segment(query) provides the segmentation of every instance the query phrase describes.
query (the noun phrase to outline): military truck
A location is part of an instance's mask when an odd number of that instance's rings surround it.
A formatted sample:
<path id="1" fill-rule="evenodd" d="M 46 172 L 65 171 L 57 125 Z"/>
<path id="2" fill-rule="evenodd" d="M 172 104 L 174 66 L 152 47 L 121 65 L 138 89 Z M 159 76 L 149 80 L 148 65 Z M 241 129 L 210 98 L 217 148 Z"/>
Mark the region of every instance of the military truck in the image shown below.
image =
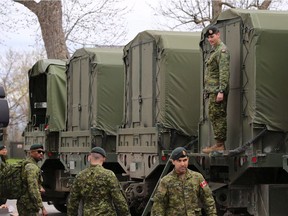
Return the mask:
<path id="1" fill-rule="evenodd" d="M 52 196 L 55 206 L 58 210 L 63 210 L 62 200 L 66 198 L 65 194 L 59 193 L 55 190 L 55 180 L 58 170 L 63 169 L 63 165 L 56 162 L 59 161 L 59 132 L 65 129 L 66 125 L 65 123 L 67 110 L 66 69 L 66 61 L 54 59 L 44 59 L 36 62 L 28 72 L 29 84 L 29 93 L 30 111 L 27 125 L 24 132 L 24 150 L 28 151 L 31 145 L 37 143 L 43 144 L 47 153 L 45 156 L 45 160 L 42 161 L 41 168 L 43 170 L 44 186 L 46 192 L 43 198 L 44 201 L 51 201 Z M 52 195 L 49 191 L 53 191 Z M 57 200 L 61 200 L 58 203 Z"/>
<path id="2" fill-rule="evenodd" d="M 189 149 L 193 149 L 196 145 L 192 145 L 197 142 L 197 130 L 200 113 L 200 50 L 199 45 L 200 37 L 200 33 L 159 31 L 142 31 L 133 40 L 124 47 L 125 79 L 125 94 L 124 119 L 123 123 L 117 132 L 117 158 L 119 163 L 129 177 L 130 181 L 123 185 L 124 186 L 132 214 L 137 215 L 142 213 L 169 158 L 169 154 L 175 147 L 184 145 Z"/>
<path id="3" fill-rule="evenodd" d="M 29 93 L 31 114 L 29 123 L 24 133 L 25 139 L 25 149 L 28 150 L 33 143 L 42 143 L 45 147 L 46 154 L 41 166 L 44 181 L 43 186 L 46 191 L 42 198 L 55 206 L 56 209 L 62 212 L 66 212 L 66 204 L 69 193 L 69 186 L 76 174 L 88 166 L 87 157 L 92 147 L 97 146 L 103 147 L 107 152 L 107 158 L 105 166 L 113 170 L 120 179 L 123 171 L 117 162 L 116 151 L 116 128 L 122 123 L 123 109 L 124 85 L 124 66 L 122 60 L 122 48 L 83 48 L 76 51 L 68 61 L 42 60 L 36 63 L 29 72 Z"/>
<path id="4" fill-rule="evenodd" d="M 287 155 L 287 122 L 288 94 L 285 83 L 287 76 L 286 40 L 288 32 L 288 12 L 242 10 L 232 9 L 223 12 L 211 25 L 215 25 L 220 29 L 222 41 L 228 46 L 231 56 L 230 91 L 228 101 L 228 134 L 225 152 L 214 152 L 209 155 L 201 153 L 201 149 L 214 143 L 214 135 L 207 114 L 207 103 L 201 93 L 199 128 L 198 135 L 198 143 L 193 143 L 193 148 L 187 148 L 190 153 L 189 168 L 201 172 L 208 181 L 214 195 L 219 215 L 266 215 L 286 215 L 288 209 L 285 203 L 288 192 Z M 150 167 L 154 168 L 149 160 L 137 159 L 146 154 L 145 150 L 139 151 L 137 143 L 139 137 L 135 131 L 129 142 L 136 143 L 134 148 L 130 150 L 130 165 L 135 170 Z M 201 51 L 201 92 L 203 92 L 205 64 L 205 58 L 211 50 L 209 43 L 204 37 L 207 28 L 202 30 L 200 43 Z M 149 211 L 153 202 L 153 192 L 142 215 L 143 216 L 149 215 Z M 165 155 L 168 151 L 161 146 L 157 146 L 161 150 L 153 150 L 157 157 Z M 166 163 L 160 177 L 168 172 L 169 162 Z M 144 177 L 145 183 L 150 176 Z M 144 122 L 148 118 L 140 118 Z M 139 156 L 134 160 L 133 155 Z M 119 136 L 121 136 L 121 130 L 119 130 Z M 132 140 L 136 136 L 136 141 Z"/>
<path id="5" fill-rule="evenodd" d="M 87 156 L 91 149 L 96 146 L 101 146 L 106 150 L 107 154 L 106 166 L 109 166 L 117 174 L 123 172 L 117 163 L 116 150 L 116 133 L 117 127 L 121 124 L 123 115 L 124 79 L 124 66 L 122 60 L 122 47 L 118 48 L 83 48 L 76 51 L 69 61 L 67 68 L 67 75 L 68 93 L 67 91 L 68 110 L 66 130 L 60 133 L 60 142 L 59 151 L 61 155 L 61 161 L 70 175 L 75 175 L 83 169 L 87 167 Z"/>
<path id="6" fill-rule="evenodd" d="M 230 91 L 228 101 L 228 135 L 226 143 L 226 151 L 222 154 L 213 153 L 209 157 L 199 154 L 191 155 L 193 166 L 198 170 L 208 179 L 214 193 L 220 215 L 255 215 L 260 216 L 287 215 L 288 208 L 286 201 L 288 191 L 287 146 L 288 117 L 287 113 L 288 107 L 287 99 L 288 93 L 286 82 L 288 78 L 288 68 L 286 56 L 288 31 L 288 12 L 273 11 L 230 9 L 222 13 L 213 24 L 219 28 L 222 40 L 227 46 L 231 54 L 230 71 Z M 213 133 L 206 113 L 207 105 L 202 98 L 203 102 L 201 108 L 201 119 L 199 127 L 199 149 L 213 144 Z M 202 84 L 205 67 L 205 57 L 211 48 L 208 41 L 204 37 L 205 32 L 203 28 L 201 41 L 202 57 Z"/>

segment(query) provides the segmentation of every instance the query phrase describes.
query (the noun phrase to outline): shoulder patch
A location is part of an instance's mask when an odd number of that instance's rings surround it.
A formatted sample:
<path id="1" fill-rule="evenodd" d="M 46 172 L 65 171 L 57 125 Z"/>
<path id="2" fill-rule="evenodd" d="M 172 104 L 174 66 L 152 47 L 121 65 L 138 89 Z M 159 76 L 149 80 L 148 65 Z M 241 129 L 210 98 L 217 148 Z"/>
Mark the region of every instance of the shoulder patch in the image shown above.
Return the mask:
<path id="1" fill-rule="evenodd" d="M 222 53 L 226 53 L 226 49 L 222 49 L 221 51 Z"/>
<path id="2" fill-rule="evenodd" d="M 203 188 L 207 186 L 208 185 L 206 181 L 205 180 L 200 183 L 200 187 Z"/>
<path id="3" fill-rule="evenodd" d="M 26 169 L 24 170 L 30 171 L 28 170 L 32 170 L 38 167 L 34 164 L 32 163 L 27 163 L 24 168 Z"/>

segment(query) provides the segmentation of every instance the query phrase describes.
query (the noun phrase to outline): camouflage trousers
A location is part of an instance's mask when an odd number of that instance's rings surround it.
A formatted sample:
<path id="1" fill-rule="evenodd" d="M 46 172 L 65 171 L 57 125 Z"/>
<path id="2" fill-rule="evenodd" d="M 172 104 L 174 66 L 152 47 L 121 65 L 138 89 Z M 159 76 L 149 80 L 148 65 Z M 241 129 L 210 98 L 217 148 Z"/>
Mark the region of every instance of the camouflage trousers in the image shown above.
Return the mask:
<path id="1" fill-rule="evenodd" d="M 220 141 L 226 141 L 227 133 L 227 101 L 228 95 L 225 94 L 224 96 L 224 100 L 221 102 L 216 102 L 216 100 L 217 94 L 211 94 L 210 93 L 209 98 L 208 115 L 213 128 L 214 135 L 214 139 Z"/>
<path id="2" fill-rule="evenodd" d="M 22 202 L 18 200 L 17 203 L 17 209 L 19 216 L 39 216 L 39 211 L 36 210 L 36 211 L 30 209 L 29 206 L 31 206 L 31 203 L 27 202 L 29 203 Z"/>

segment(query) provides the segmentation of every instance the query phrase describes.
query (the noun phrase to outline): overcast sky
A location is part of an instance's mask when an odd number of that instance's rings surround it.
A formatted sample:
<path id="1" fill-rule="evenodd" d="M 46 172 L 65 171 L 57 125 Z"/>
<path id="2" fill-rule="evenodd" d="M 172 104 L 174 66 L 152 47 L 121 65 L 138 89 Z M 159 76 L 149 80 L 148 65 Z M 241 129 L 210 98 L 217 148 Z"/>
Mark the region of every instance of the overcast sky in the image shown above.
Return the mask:
<path id="1" fill-rule="evenodd" d="M 157 17 L 155 17 L 153 11 L 149 5 L 155 6 L 160 1 L 162 4 L 165 0 L 125 0 L 129 6 L 132 6 L 132 10 L 129 12 L 127 20 L 128 33 L 127 40 L 123 43 L 124 45 L 131 41 L 139 32 L 146 30 L 157 30 L 159 25 L 157 23 Z M 31 49 L 35 49 L 35 37 L 36 27 L 32 27 L 30 28 L 21 29 L 21 32 L 14 33 L 10 33 L 6 32 L 4 35 L 0 32 L 2 44 L 0 42 L 0 53 L 4 54 L 7 50 L 11 49 L 19 52 Z M 17 8 L 12 11 L 13 14 L 10 14 L 10 16 L 19 16 L 20 11 L 29 11 L 30 14 L 33 14 L 26 8 L 20 4 L 14 4 Z M 288 0 L 278 0 L 282 2 L 282 10 L 288 8 L 287 4 Z M 38 32 L 40 31 L 38 28 Z M 19 12 L 16 11 L 19 10 Z M 1 1 L 5 0 L 0 0 Z"/>
<path id="2" fill-rule="evenodd" d="M 151 8 L 150 8 L 148 4 L 155 4 L 156 0 L 127 0 L 134 3 L 135 3 L 132 11 L 129 16 L 128 22 L 128 26 L 129 30 L 128 31 L 129 41 L 134 38 L 137 34 L 138 33 L 144 30 L 154 29 L 157 24 L 156 19 Z"/>
<path id="3" fill-rule="evenodd" d="M 126 0 L 128 5 L 133 5 L 133 9 L 129 12 L 127 21 L 128 27 L 128 33 L 127 40 L 124 44 L 130 42 L 138 33 L 142 31 L 151 29 L 155 29 L 156 24 L 156 20 L 153 14 L 153 10 L 149 6 L 149 4 L 155 4 L 156 0 Z M 35 41 L 35 33 L 36 29 L 32 27 L 31 28 L 21 29 L 21 33 L 10 33 L 6 32 L 5 35 L 3 44 L 0 44 L 0 53 L 5 53 L 8 49 L 12 49 L 14 51 L 19 51 L 19 52 L 31 49 L 34 47 Z M 18 10 L 28 10 L 22 5 L 16 4 Z M 17 16 L 16 11 L 14 16 Z"/>

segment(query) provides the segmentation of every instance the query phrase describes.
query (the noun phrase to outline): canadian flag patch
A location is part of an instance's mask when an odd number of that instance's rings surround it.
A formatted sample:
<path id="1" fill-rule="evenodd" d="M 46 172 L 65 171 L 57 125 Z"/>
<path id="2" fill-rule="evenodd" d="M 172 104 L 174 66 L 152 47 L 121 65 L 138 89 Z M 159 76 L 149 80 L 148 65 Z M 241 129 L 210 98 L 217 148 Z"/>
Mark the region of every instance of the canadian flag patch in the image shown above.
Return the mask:
<path id="1" fill-rule="evenodd" d="M 208 185 L 206 181 L 205 180 L 200 183 L 200 187 L 203 188 Z"/>

